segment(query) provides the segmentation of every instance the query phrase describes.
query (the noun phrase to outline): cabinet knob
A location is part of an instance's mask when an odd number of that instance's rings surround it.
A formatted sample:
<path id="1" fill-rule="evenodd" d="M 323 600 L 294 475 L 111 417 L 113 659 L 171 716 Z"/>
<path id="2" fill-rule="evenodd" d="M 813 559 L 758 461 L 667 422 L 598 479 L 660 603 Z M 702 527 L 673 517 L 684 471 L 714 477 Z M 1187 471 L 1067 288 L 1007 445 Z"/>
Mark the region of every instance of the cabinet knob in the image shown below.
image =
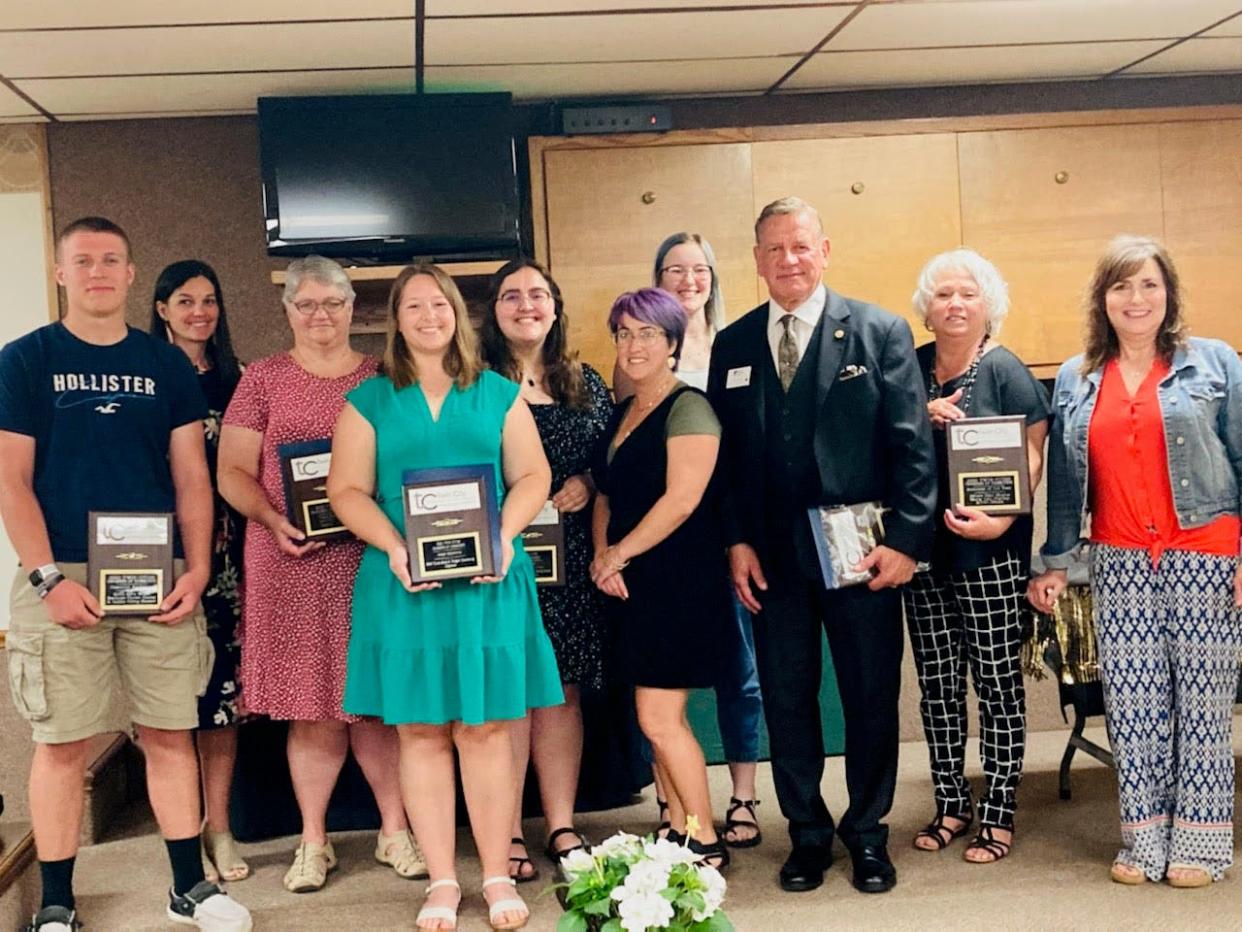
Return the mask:
<path id="1" fill-rule="evenodd" d="M 1062 185 L 1067 183 L 1070 177 L 1068 172 L 1063 170 L 1055 173 L 1054 177 L 1054 181 L 1058 184 Z"/>
<path id="2" fill-rule="evenodd" d="M 649 205 L 655 202 L 656 198 L 656 194 L 652 191 L 646 191 L 642 193 L 641 198 L 642 203 Z"/>
<path id="3" fill-rule="evenodd" d="M 852 184 L 850 189 L 853 194 L 860 195 L 865 191 L 865 183 L 859 181 Z"/>

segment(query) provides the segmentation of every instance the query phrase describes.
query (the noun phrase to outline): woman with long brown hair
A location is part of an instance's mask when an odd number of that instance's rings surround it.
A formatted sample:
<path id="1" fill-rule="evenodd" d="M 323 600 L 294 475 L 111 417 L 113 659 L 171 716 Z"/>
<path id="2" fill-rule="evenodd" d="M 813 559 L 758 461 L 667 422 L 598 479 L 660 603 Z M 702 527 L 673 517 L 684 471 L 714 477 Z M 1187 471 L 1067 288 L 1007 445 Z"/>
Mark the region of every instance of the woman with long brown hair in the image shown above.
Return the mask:
<path id="1" fill-rule="evenodd" d="M 460 758 L 463 789 L 484 875 L 483 891 L 493 929 L 519 929 L 530 912 L 514 891 L 506 864 L 514 798 L 509 721 L 524 717 L 530 709 L 563 702 L 553 651 L 541 622 L 531 562 L 519 537 L 549 497 L 550 472 L 532 415 L 513 383 L 483 368 L 461 294 L 450 277 L 436 266 L 420 264 L 403 269 L 390 292 L 386 349 L 381 374 L 350 392 L 336 427 L 328 492 L 334 512 L 367 546 L 355 584 L 344 709 L 349 713 L 378 716 L 399 730 L 401 789 L 433 883 L 416 921 L 418 929 L 455 928 L 460 891 L 455 874 L 455 753 Z M 408 470 L 468 465 L 490 465 L 499 508 L 502 562 L 492 574 L 413 585 L 404 528 L 403 475 Z"/>
<path id="2" fill-rule="evenodd" d="M 1242 576 L 1238 548 L 1242 535 L 1242 361 L 1226 342 L 1187 336 L 1178 274 L 1165 248 L 1149 238 L 1122 236 L 1113 241 L 1098 262 L 1089 290 L 1086 351 L 1062 365 L 1054 391 L 1054 421 L 1049 448 L 1048 538 L 1042 552 L 1047 571 L 1030 582 L 1027 594 L 1036 608 L 1048 613 L 1067 584 L 1066 567 L 1083 544 L 1090 544 L 1094 615 L 1106 718 L 1118 776 L 1122 845 L 1111 867 L 1112 880 L 1126 885 L 1164 879 L 1174 887 L 1199 887 L 1221 879 L 1233 860 L 1234 766 L 1231 731 L 1242 636 Z"/>
<path id="3" fill-rule="evenodd" d="M 526 850 L 521 824 L 521 806 L 529 760 L 534 759 L 547 831 L 545 854 L 554 864 L 569 851 L 585 844 L 574 828 L 573 813 L 583 748 L 583 727 L 580 690 L 602 689 L 605 634 L 602 597 L 590 580 L 591 544 L 588 505 L 595 489 L 588 466 L 591 454 L 614 409 L 608 390 L 599 372 L 580 362 L 567 345 L 567 318 L 560 290 L 552 276 L 535 261 L 521 257 L 507 263 L 492 276 L 482 329 L 483 356 L 493 370 L 519 384 L 519 395 L 529 405 L 553 474 L 550 504 L 559 513 L 564 543 L 563 585 L 539 587 L 538 594 L 543 621 L 555 651 L 565 697 L 564 704 L 533 709 L 527 717 L 512 721 L 516 801 L 510 853 L 510 874 L 518 883 L 533 880 L 539 875 Z"/>

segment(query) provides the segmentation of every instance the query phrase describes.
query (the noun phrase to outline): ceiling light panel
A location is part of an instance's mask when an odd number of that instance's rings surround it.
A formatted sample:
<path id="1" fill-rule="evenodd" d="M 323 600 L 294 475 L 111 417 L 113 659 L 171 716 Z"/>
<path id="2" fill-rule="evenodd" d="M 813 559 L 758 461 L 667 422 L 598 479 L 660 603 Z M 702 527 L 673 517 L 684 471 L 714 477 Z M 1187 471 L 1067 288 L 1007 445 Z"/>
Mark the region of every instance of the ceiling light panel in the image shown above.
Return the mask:
<path id="1" fill-rule="evenodd" d="M 351 0 L 347 5 L 335 0 L 213 0 L 209 3 L 162 0 L 109 0 L 105 3 L 34 0 L 6 0 L 0 7 L 0 29 L 34 29 L 161 25 L 187 23 L 259 22 L 324 19 L 341 20 L 374 17 L 408 17 L 413 20 L 414 0 Z"/>
<path id="2" fill-rule="evenodd" d="M 849 9 L 830 7 L 811 9 L 778 9 L 759 11 L 556 17 L 533 19 L 455 20 L 431 20 L 426 23 L 426 55 L 428 65 L 675 60 L 741 58 L 767 55 L 802 54 L 838 25 Z"/>
<path id="3" fill-rule="evenodd" d="M 758 58 L 746 59 L 599 64 L 541 64 L 490 66 L 427 67 L 425 77 L 427 91 L 464 91 L 510 90 L 516 98 L 524 100 L 557 99 L 609 96 L 758 93 L 764 90 L 777 80 L 795 59 Z"/>
<path id="4" fill-rule="evenodd" d="M 950 2 L 895 2 L 869 5 L 832 41 L 830 48 L 843 50 L 942 47 L 1010 43 L 1064 42 L 1184 37 L 1238 11 L 1240 0 L 954 0 Z"/>
<path id="5" fill-rule="evenodd" d="M 575 13 L 621 10 L 689 9 L 703 7 L 730 8 L 810 6 L 806 0 L 734 0 L 426 0 L 426 16 L 430 18 L 464 15 L 526 15 L 570 12 Z M 858 5 L 857 0 L 843 2 L 828 2 L 813 4 L 822 7 L 839 6 L 848 9 Z"/>
<path id="6" fill-rule="evenodd" d="M 303 72 L 272 74 L 186 75 L 125 78 L 42 80 L 17 82 L 20 87 L 47 109 L 63 119 L 98 119 L 139 113 L 173 115 L 210 112 L 248 113 L 254 111 L 256 98 L 263 96 L 412 91 L 414 86 L 413 68 L 397 68 L 371 71 Z"/>
<path id="7" fill-rule="evenodd" d="M 1175 46 L 1126 70 L 1123 74 L 1171 74 L 1223 72 L 1242 72 L 1242 37 L 1193 39 Z"/>
<path id="8" fill-rule="evenodd" d="M 8 87 L 0 84 L 0 121 L 7 122 L 17 122 L 28 121 L 32 118 L 43 119 L 39 111 Z"/>
<path id="9" fill-rule="evenodd" d="M 157 29 L 19 33 L 0 33 L 0 74 L 13 78 L 123 74 L 152 74 L 239 70 L 347 68 L 370 66 L 400 67 L 413 64 L 414 25 L 368 22 L 344 22 L 329 24 L 287 24 L 256 26 L 162 27 Z"/>
<path id="10" fill-rule="evenodd" d="M 782 90 L 830 90 L 868 87 L 964 84 L 1099 77 L 1163 46 L 1158 42 L 1125 42 L 1094 45 L 1060 45 L 975 48 L 948 56 L 943 50 L 820 53 L 814 56 L 783 85 Z"/>

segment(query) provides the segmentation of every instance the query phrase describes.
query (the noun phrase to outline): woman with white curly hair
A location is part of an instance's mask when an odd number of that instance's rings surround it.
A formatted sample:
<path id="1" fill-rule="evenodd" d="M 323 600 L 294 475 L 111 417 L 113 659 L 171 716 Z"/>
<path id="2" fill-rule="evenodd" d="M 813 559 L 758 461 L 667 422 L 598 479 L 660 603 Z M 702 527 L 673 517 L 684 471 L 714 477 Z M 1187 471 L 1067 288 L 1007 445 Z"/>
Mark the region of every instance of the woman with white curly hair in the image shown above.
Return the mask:
<path id="1" fill-rule="evenodd" d="M 978 802 L 980 829 L 963 854 L 968 862 L 989 863 L 1005 858 L 1012 845 L 1016 791 L 1021 778 L 1025 730 L 1025 700 L 1020 668 L 1020 607 L 1029 569 L 1032 523 L 1030 516 L 1001 516 L 950 504 L 946 459 L 945 426 L 964 417 L 1025 415 L 1031 487 L 1038 485 L 1050 410 L 1046 392 L 1021 361 L 995 341 L 1009 309 L 1007 285 L 992 264 L 972 250 L 958 249 L 933 257 L 922 270 L 913 299 L 914 310 L 935 338 L 916 352 L 929 397 L 928 410 L 940 464 L 939 511 L 930 570 L 916 574 L 903 593 L 921 694 L 921 713 L 930 753 L 936 808 L 935 818 L 913 838 L 915 849 L 937 852 L 968 832 L 975 816 L 971 788 L 963 773 L 967 732 L 966 678 L 969 667 L 979 701 L 981 752 L 986 787 Z"/>

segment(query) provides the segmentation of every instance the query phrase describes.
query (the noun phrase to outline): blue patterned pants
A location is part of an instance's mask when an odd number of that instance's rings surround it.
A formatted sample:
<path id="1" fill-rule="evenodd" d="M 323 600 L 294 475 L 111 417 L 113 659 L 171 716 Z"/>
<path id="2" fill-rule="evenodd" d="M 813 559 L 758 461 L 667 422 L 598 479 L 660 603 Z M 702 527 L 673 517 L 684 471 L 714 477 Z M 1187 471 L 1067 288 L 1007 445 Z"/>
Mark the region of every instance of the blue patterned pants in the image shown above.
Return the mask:
<path id="1" fill-rule="evenodd" d="M 1095 546 L 1092 581 L 1100 666 L 1109 736 L 1116 761 L 1123 847 L 1116 860 L 1141 869 L 1152 880 L 1162 879 L 1169 865 L 1203 867 L 1218 881 L 1232 864 L 1234 781 L 1231 729 L 1242 637 L 1242 613 L 1233 606 L 1233 579 L 1239 559 L 1184 551 L 1165 550 L 1155 568 L 1147 551 Z"/>

